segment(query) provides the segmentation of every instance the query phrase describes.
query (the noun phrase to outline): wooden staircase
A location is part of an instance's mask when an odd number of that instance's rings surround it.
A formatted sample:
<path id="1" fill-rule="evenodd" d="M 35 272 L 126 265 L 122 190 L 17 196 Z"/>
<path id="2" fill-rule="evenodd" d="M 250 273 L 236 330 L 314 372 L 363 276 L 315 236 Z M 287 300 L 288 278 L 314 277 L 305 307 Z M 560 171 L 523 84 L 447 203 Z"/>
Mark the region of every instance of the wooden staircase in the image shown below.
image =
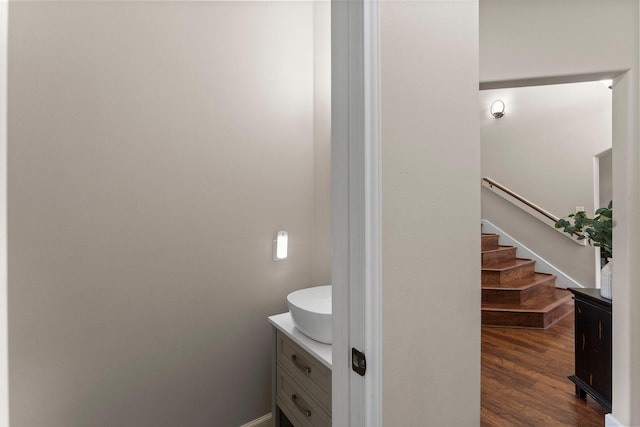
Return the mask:
<path id="1" fill-rule="evenodd" d="M 500 246 L 498 242 L 499 238 L 497 234 L 482 233 L 482 239 L 481 258 L 482 262 L 482 324 L 488 326 L 535 328 L 545 329 L 573 311 L 573 301 L 570 292 L 555 287 L 556 276 L 550 274 L 536 273 L 534 260 L 516 258 L 516 248 L 509 246 Z"/>

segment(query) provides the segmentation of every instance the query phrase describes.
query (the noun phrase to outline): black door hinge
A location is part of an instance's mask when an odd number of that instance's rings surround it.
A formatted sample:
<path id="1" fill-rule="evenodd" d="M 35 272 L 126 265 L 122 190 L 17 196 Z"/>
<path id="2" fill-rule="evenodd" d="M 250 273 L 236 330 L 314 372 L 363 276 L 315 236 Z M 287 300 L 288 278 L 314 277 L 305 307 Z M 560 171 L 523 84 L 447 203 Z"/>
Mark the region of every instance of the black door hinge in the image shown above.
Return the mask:
<path id="1" fill-rule="evenodd" d="M 366 359 L 365 354 L 359 351 L 352 347 L 352 370 L 359 374 L 359 375 L 364 376 L 366 371 Z"/>

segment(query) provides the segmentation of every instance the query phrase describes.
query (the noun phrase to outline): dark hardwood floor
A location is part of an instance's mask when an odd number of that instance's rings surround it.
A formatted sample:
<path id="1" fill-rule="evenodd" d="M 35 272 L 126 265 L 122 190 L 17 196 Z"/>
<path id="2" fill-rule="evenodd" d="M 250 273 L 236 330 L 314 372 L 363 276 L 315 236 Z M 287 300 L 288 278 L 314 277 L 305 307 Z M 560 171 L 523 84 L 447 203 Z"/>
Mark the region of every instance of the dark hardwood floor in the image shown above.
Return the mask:
<path id="1" fill-rule="evenodd" d="M 546 330 L 497 328 L 493 327 L 482 327 L 482 376 L 481 399 L 481 426 L 604 426 L 605 410 L 589 397 L 586 402 L 576 398 L 574 384 L 568 380 L 566 376 L 574 374 L 574 315 L 570 314 Z"/>

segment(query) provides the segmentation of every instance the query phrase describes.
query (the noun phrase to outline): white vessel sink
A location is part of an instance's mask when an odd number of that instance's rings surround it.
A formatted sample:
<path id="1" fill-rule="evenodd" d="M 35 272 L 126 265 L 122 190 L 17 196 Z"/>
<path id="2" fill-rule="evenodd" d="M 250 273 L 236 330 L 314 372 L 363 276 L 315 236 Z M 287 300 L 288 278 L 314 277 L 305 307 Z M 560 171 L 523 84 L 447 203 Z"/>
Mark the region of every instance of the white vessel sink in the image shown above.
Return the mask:
<path id="1" fill-rule="evenodd" d="M 290 293 L 287 297 L 288 306 L 295 326 L 298 330 L 310 338 L 325 344 L 331 344 L 332 338 L 332 289 L 331 285 L 327 285 L 303 289 Z"/>

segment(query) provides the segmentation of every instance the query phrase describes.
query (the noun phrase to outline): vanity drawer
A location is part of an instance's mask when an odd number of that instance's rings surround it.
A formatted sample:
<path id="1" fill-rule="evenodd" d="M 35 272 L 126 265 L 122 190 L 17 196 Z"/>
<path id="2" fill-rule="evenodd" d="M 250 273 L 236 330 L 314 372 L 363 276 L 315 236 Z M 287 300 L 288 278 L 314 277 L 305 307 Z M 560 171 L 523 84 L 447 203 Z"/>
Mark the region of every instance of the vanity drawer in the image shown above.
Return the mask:
<path id="1" fill-rule="evenodd" d="M 277 386 L 277 405 L 297 427 L 331 427 L 332 424 L 330 416 L 322 408 L 316 400 L 311 397 L 304 387 L 297 383 L 286 369 L 279 365 L 277 369 L 276 388 Z"/>
<path id="2" fill-rule="evenodd" d="M 277 363 L 286 369 L 296 382 L 300 384 L 311 394 L 312 394 L 327 413 L 331 414 L 331 370 L 325 366 L 286 336 L 278 330 L 277 337 Z"/>

